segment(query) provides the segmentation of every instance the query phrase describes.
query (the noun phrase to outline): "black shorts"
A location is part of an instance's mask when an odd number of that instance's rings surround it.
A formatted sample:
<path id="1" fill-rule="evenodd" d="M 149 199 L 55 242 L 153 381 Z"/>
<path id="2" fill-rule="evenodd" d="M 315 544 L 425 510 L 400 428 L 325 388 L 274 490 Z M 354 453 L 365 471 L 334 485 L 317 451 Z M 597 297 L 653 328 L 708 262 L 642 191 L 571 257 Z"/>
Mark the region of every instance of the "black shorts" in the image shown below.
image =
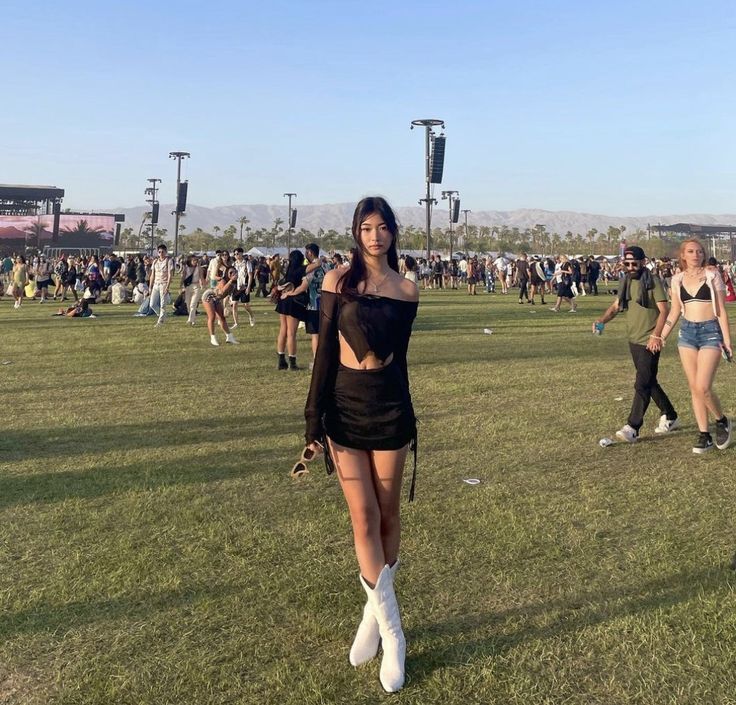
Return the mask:
<path id="1" fill-rule="evenodd" d="M 305 322 L 305 327 L 307 334 L 312 335 L 317 335 L 319 332 L 319 324 L 320 314 L 319 310 L 308 310 L 307 314 L 307 318 Z"/>
<path id="2" fill-rule="evenodd" d="M 241 303 L 246 304 L 250 302 L 250 293 L 244 290 L 240 291 L 237 291 L 232 294 L 230 298 L 232 303 Z"/>

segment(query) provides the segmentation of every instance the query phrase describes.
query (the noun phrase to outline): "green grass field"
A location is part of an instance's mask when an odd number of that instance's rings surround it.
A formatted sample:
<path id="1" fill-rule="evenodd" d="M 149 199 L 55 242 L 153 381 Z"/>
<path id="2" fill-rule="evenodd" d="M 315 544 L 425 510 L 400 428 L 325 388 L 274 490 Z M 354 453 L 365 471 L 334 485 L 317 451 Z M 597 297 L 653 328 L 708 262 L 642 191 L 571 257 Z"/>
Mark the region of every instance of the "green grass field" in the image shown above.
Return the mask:
<path id="1" fill-rule="evenodd" d="M 6 297 L 0 305 L 0 363 L 2 414 L 0 429 L 0 703 L 134 705 L 261 703 L 294 705 L 399 703 L 622 704 L 736 703 L 736 577 L 728 566 L 736 545 L 735 449 L 699 457 L 690 452 L 696 434 L 686 385 L 673 344 L 664 353 L 659 378 L 683 417 L 684 428 L 668 437 L 654 437 L 658 411 L 651 407 L 640 444 L 600 449 L 597 441 L 626 423 L 634 376 L 621 319 L 609 325 L 599 339 L 590 334 L 590 322 L 609 302 L 608 296 L 582 298 L 576 315 L 517 305 L 516 296 L 423 291 L 410 352 L 410 375 L 420 430 L 417 500 L 403 506 L 404 535 L 398 589 L 408 644 L 406 688 L 397 695 L 384 695 L 378 680 L 379 659 L 356 671 L 346 661 L 363 602 L 344 503 L 337 482 L 319 466 L 298 481 L 287 475 L 300 450 L 308 372 L 276 372 L 274 347 L 277 319 L 270 306 L 256 299 L 257 325 L 236 330 L 242 345 L 211 348 L 201 316 L 194 330 L 173 317 L 158 331 L 151 319 L 132 319 L 133 307 L 97 306 L 97 320 L 52 319 L 53 304 L 26 303 L 17 312 Z M 734 369 L 720 368 L 716 386 L 728 412 L 736 412 Z M 300 364 L 308 363 L 308 338 L 300 332 Z"/>

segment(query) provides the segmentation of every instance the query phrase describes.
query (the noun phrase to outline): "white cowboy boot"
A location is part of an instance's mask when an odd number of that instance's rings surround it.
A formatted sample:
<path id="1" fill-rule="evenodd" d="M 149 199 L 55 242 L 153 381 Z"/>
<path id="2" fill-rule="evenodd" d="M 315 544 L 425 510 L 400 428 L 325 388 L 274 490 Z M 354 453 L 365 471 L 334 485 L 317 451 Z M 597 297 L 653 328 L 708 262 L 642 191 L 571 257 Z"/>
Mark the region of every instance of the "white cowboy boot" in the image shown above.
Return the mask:
<path id="1" fill-rule="evenodd" d="M 382 570 L 373 589 L 368 586 L 361 576 L 361 581 L 369 599 L 374 614 L 378 623 L 383 652 L 380 673 L 380 681 L 384 689 L 388 692 L 396 692 L 402 688 L 405 678 L 405 653 L 406 647 L 405 638 L 402 630 L 398 604 L 396 598 L 393 585 L 393 580 L 390 568 L 387 564 Z"/>
<path id="2" fill-rule="evenodd" d="M 358 628 L 352 645 L 350 650 L 349 659 L 350 664 L 357 667 L 371 660 L 377 655 L 380 641 L 380 635 L 377 621 L 372 609 L 370 600 L 367 600 L 363 612 L 363 616 Z M 392 579 L 394 579 L 399 563 L 398 559 L 390 568 Z"/>

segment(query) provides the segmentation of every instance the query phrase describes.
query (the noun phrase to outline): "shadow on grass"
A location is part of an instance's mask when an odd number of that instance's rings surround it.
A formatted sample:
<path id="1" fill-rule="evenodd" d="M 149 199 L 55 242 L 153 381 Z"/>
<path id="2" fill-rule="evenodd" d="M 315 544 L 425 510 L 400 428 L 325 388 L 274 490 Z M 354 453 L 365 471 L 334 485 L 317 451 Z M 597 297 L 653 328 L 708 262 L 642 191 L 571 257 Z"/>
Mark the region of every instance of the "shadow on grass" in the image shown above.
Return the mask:
<path id="1" fill-rule="evenodd" d="M 616 620 L 667 609 L 694 599 L 736 587 L 736 576 L 726 567 L 708 566 L 697 572 L 679 572 L 641 585 L 604 591 L 575 594 L 566 599 L 483 614 L 464 615 L 439 624 L 421 626 L 411 631 L 409 640 L 423 640 L 426 644 L 422 653 L 407 656 L 407 670 L 414 684 L 419 683 L 434 671 L 452 664 L 470 666 L 473 662 L 500 655 L 527 642 L 542 639 L 553 639 Z M 540 625 L 534 623 L 535 619 L 555 612 L 557 616 L 554 622 Z M 471 640 L 457 639 L 466 633 L 480 632 L 487 634 Z M 432 642 L 445 641 L 449 638 L 452 644 L 432 650 Z M 515 630 L 520 619 L 527 623 Z"/>
<path id="2" fill-rule="evenodd" d="M 197 466 L 190 461 L 179 457 L 167 463 L 156 461 L 140 463 L 121 468 L 110 465 L 100 466 L 78 471 L 65 471 L 0 477 L 0 510 L 11 506 L 38 503 L 50 503 L 73 499 L 89 499 L 132 491 L 151 490 L 167 487 L 200 484 L 242 478 L 257 467 L 259 473 L 264 469 L 262 463 L 242 461 L 229 450 L 211 454 Z M 287 472 L 293 457 L 273 454 L 268 460 L 273 473 Z"/>
<path id="3" fill-rule="evenodd" d="M 59 605 L 43 605 L 14 613 L 6 613 L 0 616 L 0 638 L 6 639 L 22 634 L 33 634 L 45 632 L 63 632 L 102 620 L 129 619 L 143 619 L 157 612 L 189 606 L 200 601 L 210 601 L 236 594 L 242 594 L 245 588 L 241 585 L 208 585 L 173 590 L 155 594 L 150 593 L 105 599 L 85 600 Z"/>
<path id="4" fill-rule="evenodd" d="M 102 454 L 112 451 L 134 451 L 146 449 L 164 449 L 177 446 L 211 442 L 218 439 L 243 438 L 255 436 L 261 441 L 271 436 L 282 437 L 291 428 L 297 437 L 304 424 L 302 409 L 290 410 L 283 413 L 267 415 L 232 414 L 228 416 L 201 418 L 185 418 L 160 422 L 108 424 L 79 424 L 74 426 L 23 430 L 3 430 L 0 434 L 0 454 L 5 461 L 68 457 L 77 457 L 80 453 L 93 451 Z"/>

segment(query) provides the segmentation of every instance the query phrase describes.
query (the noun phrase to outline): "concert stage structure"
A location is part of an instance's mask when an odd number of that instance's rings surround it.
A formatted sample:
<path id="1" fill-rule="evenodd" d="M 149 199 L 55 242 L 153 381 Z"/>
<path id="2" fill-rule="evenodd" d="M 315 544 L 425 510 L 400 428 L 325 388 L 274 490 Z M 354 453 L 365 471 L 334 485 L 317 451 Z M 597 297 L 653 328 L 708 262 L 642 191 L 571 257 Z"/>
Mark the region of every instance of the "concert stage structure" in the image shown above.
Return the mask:
<path id="1" fill-rule="evenodd" d="M 0 185 L 0 254 L 36 252 L 44 251 L 53 255 L 63 252 L 79 254 L 87 254 L 111 251 L 120 238 L 120 229 L 125 217 L 121 214 L 90 213 L 61 211 L 61 203 L 66 191 L 54 186 Z"/>
<path id="2" fill-rule="evenodd" d="M 736 260 L 736 241 L 734 237 L 736 234 L 736 226 L 718 225 L 705 225 L 682 223 L 666 225 L 658 224 L 649 226 L 650 233 L 655 232 L 660 234 L 665 233 L 680 235 L 690 235 L 702 240 L 710 240 L 710 255 L 719 259 L 716 250 L 716 242 L 721 242 L 727 240 L 729 256 L 726 258 L 732 261 Z"/>

